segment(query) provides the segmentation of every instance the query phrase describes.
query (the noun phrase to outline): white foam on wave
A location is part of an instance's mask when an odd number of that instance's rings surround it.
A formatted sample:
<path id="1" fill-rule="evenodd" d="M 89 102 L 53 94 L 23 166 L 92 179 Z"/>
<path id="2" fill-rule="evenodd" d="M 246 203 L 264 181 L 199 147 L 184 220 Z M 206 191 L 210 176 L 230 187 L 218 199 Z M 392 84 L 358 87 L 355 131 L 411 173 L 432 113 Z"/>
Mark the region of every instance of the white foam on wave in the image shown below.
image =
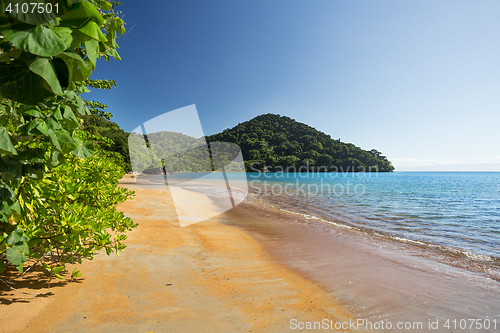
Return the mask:
<path id="1" fill-rule="evenodd" d="M 463 255 L 469 259 L 479 261 L 492 262 L 496 260 L 496 258 L 489 256 L 476 254 L 469 251 L 459 249 L 455 248 L 442 246 L 428 243 L 399 236 L 385 234 L 370 230 L 370 234 L 380 237 L 392 239 L 403 243 L 421 246 L 438 248 L 438 249 L 452 252 Z M 273 208 L 295 216 L 299 216 L 307 219 L 327 223 L 341 228 L 360 231 L 367 230 L 357 227 L 335 222 L 321 218 L 317 216 L 303 213 L 300 213 L 276 207 L 268 205 Z"/>
<path id="2" fill-rule="evenodd" d="M 284 209 L 273 207 L 274 208 L 292 215 L 303 217 L 310 220 L 314 220 L 334 225 L 342 228 L 354 230 L 352 229 L 359 229 L 352 226 L 347 225 L 339 223 L 338 223 L 328 220 L 312 215 L 301 213 L 291 211 Z"/>

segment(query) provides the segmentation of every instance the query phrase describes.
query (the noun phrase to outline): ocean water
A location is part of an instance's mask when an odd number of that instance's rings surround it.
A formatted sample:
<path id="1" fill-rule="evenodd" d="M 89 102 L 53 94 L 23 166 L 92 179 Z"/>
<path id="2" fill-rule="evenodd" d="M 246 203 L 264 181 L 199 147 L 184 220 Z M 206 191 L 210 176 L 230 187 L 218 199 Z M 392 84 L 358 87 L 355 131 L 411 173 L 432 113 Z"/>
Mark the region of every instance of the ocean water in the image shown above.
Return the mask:
<path id="1" fill-rule="evenodd" d="M 356 229 L 401 241 L 457 253 L 474 260 L 500 263 L 500 172 L 403 172 L 381 173 L 247 173 L 245 185 L 245 173 L 226 173 L 227 178 L 234 184 L 241 184 L 241 188 L 248 187 L 250 198 L 264 201 L 273 207 L 323 223 L 328 223 Z M 225 185 L 210 182 L 211 174 L 193 173 L 179 173 L 169 176 L 169 183 L 193 191 L 213 196 L 226 195 Z M 244 192 L 233 189 L 233 196 L 244 196 Z M 158 178 L 163 180 L 163 176 L 148 176 Z M 188 184 L 186 180 L 195 180 Z"/>
<path id="2" fill-rule="evenodd" d="M 395 172 L 392 173 L 247 173 L 249 188 L 254 195 L 259 196 L 274 207 L 300 215 L 349 228 L 353 228 L 393 238 L 400 241 L 436 247 L 462 254 L 472 259 L 482 261 L 500 261 L 500 172 Z"/>

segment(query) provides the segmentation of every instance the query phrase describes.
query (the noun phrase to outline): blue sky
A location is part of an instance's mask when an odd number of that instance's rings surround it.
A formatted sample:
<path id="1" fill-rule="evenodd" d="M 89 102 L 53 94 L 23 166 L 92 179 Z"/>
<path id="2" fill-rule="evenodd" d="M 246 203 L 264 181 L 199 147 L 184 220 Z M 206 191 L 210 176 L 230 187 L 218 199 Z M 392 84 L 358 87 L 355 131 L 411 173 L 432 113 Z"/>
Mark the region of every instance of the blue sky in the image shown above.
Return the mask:
<path id="1" fill-rule="evenodd" d="M 116 79 L 119 87 L 110 92 L 95 91 L 85 97 L 106 103 L 116 122 L 127 131 L 165 112 L 196 104 L 205 134 L 213 134 L 265 113 L 285 115 L 310 125 L 345 142 L 351 142 L 364 149 L 376 148 L 384 153 L 399 170 L 500 170 L 500 1 L 387 1 L 283 0 L 141 1 L 123 0 L 121 8 L 129 33 L 119 39 L 121 61 L 100 61 L 92 77 Z"/>

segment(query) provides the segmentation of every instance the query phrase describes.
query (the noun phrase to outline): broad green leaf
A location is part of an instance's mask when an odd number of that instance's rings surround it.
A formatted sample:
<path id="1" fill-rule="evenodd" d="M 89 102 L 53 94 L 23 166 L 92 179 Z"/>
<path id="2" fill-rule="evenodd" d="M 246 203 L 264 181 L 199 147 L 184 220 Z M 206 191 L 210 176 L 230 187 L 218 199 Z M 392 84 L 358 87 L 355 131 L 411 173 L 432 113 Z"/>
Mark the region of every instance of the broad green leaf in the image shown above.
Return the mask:
<path id="1" fill-rule="evenodd" d="M 25 254 L 29 254 L 29 251 L 27 245 L 25 243 L 21 245 L 15 245 L 6 250 L 6 257 L 9 262 L 10 262 L 17 268 L 19 272 L 22 272 L 23 264 L 23 263 L 27 261 L 28 259 Z"/>
<path id="2" fill-rule="evenodd" d="M 80 27 L 79 31 L 91 37 L 96 40 L 103 42 L 107 42 L 108 41 L 106 37 L 102 32 L 99 27 L 99 25 L 94 21 L 92 20 L 87 23 L 81 28 Z"/>
<path id="3" fill-rule="evenodd" d="M 61 16 L 61 20 L 60 24 L 63 26 L 80 27 L 89 17 L 95 20 L 99 26 L 102 26 L 105 22 L 101 15 L 99 13 L 95 6 L 88 2 L 83 1 L 74 5 L 68 12 Z"/>
<path id="4" fill-rule="evenodd" d="M 33 30 L 37 26 L 24 23 L 18 23 L 16 24 L 12 24 L 7 27 L 2 29 L 2 33 L 7 41 L 11 42 L 15 46 L 18 48 L 23 44 L 28 37 L 28 36 Z"/>
<path id="5" fill-rule="evenodd" d="M 62 89 L 57 76 L 53 65 L 51 61 L 47 58 L 38 58 L 29 65 L 30 70 L 42 77 L 47 82 L 51 89 L 54 94 L 58 95 L 62 95 Z"/>
<path id="6" fill-rule="evenodd" d="M 52 142 L 52 143 L 57 150 L 61 150 L 61 145 L 60 147 L 59 141 L 53 129 L 49 129 L 48 132 L 48 134 Z"/>
<path id="7" fill-rule="evenodd" d="M 72 110 L 69 106 L 64 106 L 64 109 L 63 118 L 66 119 L 77 121 L 78 121 L 75 115 Z"/>
<path id="8" fill-rule="evenodd" d="M 113 6 L 110 2 L 106 1 L 101 1 L 100 4 L 101 5 L 103 10 L 108 11 L 112 9 L 113 7 Z"/>
<path id="9" fill-rule="evenodd" d="M 45 153 L 45 149 L 41 148 L 32 148 L 22 151 L 18 151 L 18 159 L 20 162 L 27 163 L 43 163 L 44 161 Z"/>
<path id="10" fill-rule="evenodd" d="M 24 135 L 38 135 L 42 134 L 37 128 L 41 121 L 41 119 L 39 118 L 34 118 L 34 119 L 26 123 L 21 129 L 21 133 Z"/>
<path id="11" fill-rule="evenodd" d="M 69 99 L 68 103 L 71 108 L 74 112 L 77 112 L 82 115 L 90 115 L 90 112 L 86 106 L 86 105 L 82 98 L 73 91 L 67 91 L 69 90 L 65 91 L 64 96 Z"/>
<path id="12" fill-rule="evenodd" d="M 29 109 L 21 113 L 24 115 L 29 115 L 34 117 L 39 118 L 43 117 L 43 114 L 41 112 L 34 108 L 30 109 Z"/>
<path id="13" fill-rule="evenodd" d="M 50 158 L 48 164 L 49 167 L 55 167 L 64 162 L 64 156 L 58 151 L 53 151 L 50 156 Z"/>
<path id="14" fill-rule="evenodd" d="M 74 28 L 79 28 L 86 24 L 91 18 L 89 17 L 78 17 L 80 18 L 70 19 L 66 19 L 59 22 L 60 26 Z"/>
<path id="15" fill-rule="evenodd" d="M 20 242 L 25 242 L 29 241 L 29 239 L 25 234 L 23 230 L 19 228 L 18 228 L 11 232 L 11 234 L 1 243 L 12 245 L 14 245 Z"/>
<path id="16" fill-rule="evenodd" d="M 1 202 L 0 200 L 0 221 L 5 223 L 9 223 L 9 218 L 11 214 L 11 211 L 9 206 L 7 202 Z"/>
<path id="17" fill-rule="evenodd" d="M 59 57 L 64 60 L 69 69 L 70 81 L 76 81 L 78 82 L 86 80 L 90 75 L 92 70 L 89 68 L 85 62 L 78 54 L 70 52 L 63 52 Z"/>
<path id="18" fill-rule="evenodd" d="M 54 130 L 62 128 L 58 121 L 54 118 L 48 118 L 46 121 L 48 128 Z"/>
<path id="19" fill-rule="evenodd" d="M 70 107 L 66 105 L 64 108 L 63 120 L 61 120 L 61 125 L 62 123 L 65 128 L 74 128 L 78 127 L 79 123 L 79 122 L 75 115 Z"/>
<path id="20" fill-rule="evenodd" d="M 41 120 L 36 128 L 39 132 L 45 135 L 49 134 L 48 133 L 48 128 L 47 124 L 43 121 Z"/>
<path id="21" fill-rule="evenodd" d="M 71 46 L 73 42 L 73 38 L 72 31 L 70 28 L 64 27 L 54 27 L 52 28 L 51 28 L 61 39 L 65 44 L 66 45 L 66 49 L 69 49 Z"/>
<path id="22" fill-rule="evenodd" d="M 54 114 L 54 118 L 57 120 L 59 120 L 63 119 L 61 112 L 60 107 L 58 107 L 55 112 Z"/>
<path id="23" fill-rule="evenodd" d="M 87 40 L 84 44 L 86 49 L 87 56 L 89 60 L 92 64 L 95 69 L 96 64 L 96 61 L 100 54 L 99 47 L 99 43 L 96 39 L 92 39 L 88 41 Z"/>
<path id="24" fill-rule="evenodd" d="M 59 54 L 67 48 L 66 43 L 51 29 L 45 26 L 32 26 L 30 27 L 26 27 L 22 30 L 15 30 L 12 28 L 3 29 L 2 32 L 5 38 L 15 46 L 21 49 L 26 50 L 33 54 L 46 57 L 54 56 Z"/>
<path id="25" fill-rule="evenodd" d="M 29 248 L 27 243 L 25 242 L 27 241 L 22 241 L 22 243 L 19 243 L 15 245 L 18 249 L 20 251 L 25 254 L 29 254 Z"/>
<path id="26" fill-rule="evenodd" d="M 110 56 L 111 56 L 116 60 L 121 60 L 121 58 L 118 53 L 116 49 L 110 48 L 105 51 L 105 53 Z"/>
<path id="27" fill-rule="evenodd" d="M 5 163 L 7 167 L 7 171 L 12 177 L 17 178 L 21 178 L 22 176 L 22 166 L 20 162 L 19 164 L 19 161 L 12 159 L 11 156 L 8 156 L 8 158 L 5 162 L 7 163 Z M 4 176 L 2 173 L 2 177 Z"/>
<path id="28" fill-rule="evenodd" d="M 74 100 L 74 101 L 72 109 L 77 111 L 79 114 L 84 115 L 89 115 L 91 114 L 90 111 L 85 104 L 85 103 L 81 97 L 80 97 L 76 100 Z"/>
<path id="29" fill-rule="evenodd" d="M 21 54 L 22 52 L 23 51 L 17 48 L 13 48 L 12 50 L 8 52 L 4 52 L 0 54 L 0 62 L 3 62 L 7 63 L 13 61 L 13 59 L 17 59 Z"/>
<path id="30" fill-rule="evenodd" d="M 14 146 L 11 141 L 8 131 L 2 126 L 0 126 L 0 153 L 5 154 L 12 154 L 16 155 L 18 153 L 17 152 Z"/>
<path id="31" fill-rule="evenodd" d="M 60 130 L 56 130 L 54 131 L 60 144 L 61 144 L 61 150 L 64 151 L 68 152 L 73 150 L 77 147 L 77 143 L 73 140 L 71 136 L 66 130 L 62 129 Z"/>
<path id="32" fill-rule="evenodd" d="M 18 201 L 15 202 L 10 207 L 11 213 L 11 217 L 15 219 L 14 220 L 15 222 L 19 221 L 19 220 L 21 216 L 21 209 Z"/>
<path id="33" fill-rule="evenodd" d="M 114 31 L 115 31 L 121 35 L 123 35 L 124 32 L 125 34 L 125 22 L 121 19 L 118 17 L 114 17 L 110 23 L 110 29 Z"/>
<path id="34" fill-rule="evenodd" d="M 93 155 L 94 153 L 93 148 L 93 144 L 88 141 L 84 141 L 86 142 L 77 142 L 78 144 L 77 146 L 72 152 L 74 155 L 84 159 L 89 157 Z"/>
<path id="35" fill-rule="evenodd" d="M 0 95 L 11 100 L 29 105 L 35 105 L 47 99 L 48 97 L 53 96 L 53 93 L 45 88 L 46 82 L 43 78 L 30 70 L 29 66 L 34 58 L 33 56 L 27 53 L 23 52 L 23 54 L 17 59 L 8 64 L 0 63 L 0 91 Z"/>

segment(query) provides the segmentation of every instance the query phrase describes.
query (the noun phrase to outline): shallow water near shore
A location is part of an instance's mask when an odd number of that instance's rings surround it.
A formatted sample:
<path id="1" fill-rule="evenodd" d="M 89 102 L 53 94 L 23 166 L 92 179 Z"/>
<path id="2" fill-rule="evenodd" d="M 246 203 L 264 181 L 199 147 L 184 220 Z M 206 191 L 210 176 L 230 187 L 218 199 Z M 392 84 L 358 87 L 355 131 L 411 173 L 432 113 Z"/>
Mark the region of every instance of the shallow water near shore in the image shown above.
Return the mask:
<path id="1" fill-rule="evenodd" d="M 500 257 L 500 172 L 396 172 L 392 173 L 263 173 L 248 174 L 249 187 L 253 192 L 261 196 L 274 207 L 310 218 L 372 232 L 398 240 L 423 246 L 438 247 L 464 255 L 470 259 L 484 261 L 498 261 Z"/>
<path id="2" fill-rule="evenodd" d="M 278 173 L 247 173 L 246 177 L 251 197 L 261 199 L 274 207 L 309 218 L 373 233 L 396 240 L 439 249 L 464 256 L 470 259 L 488 262 L 500 262 L 500 172 L 405 172 L 383 173 Z M 199 176 L 188 173 L 181 173 L 169 176 L 170 180 L 177 181 L 181 187 L 212 196 L 218 196 L 217 187 L 202 184 L 183 186 L 182 180 Z M 243 174 L 238 173 L 226 173 L 233 182 L 244 184 Z M 236 191 L 232 195 L 242 195 Z"/>

